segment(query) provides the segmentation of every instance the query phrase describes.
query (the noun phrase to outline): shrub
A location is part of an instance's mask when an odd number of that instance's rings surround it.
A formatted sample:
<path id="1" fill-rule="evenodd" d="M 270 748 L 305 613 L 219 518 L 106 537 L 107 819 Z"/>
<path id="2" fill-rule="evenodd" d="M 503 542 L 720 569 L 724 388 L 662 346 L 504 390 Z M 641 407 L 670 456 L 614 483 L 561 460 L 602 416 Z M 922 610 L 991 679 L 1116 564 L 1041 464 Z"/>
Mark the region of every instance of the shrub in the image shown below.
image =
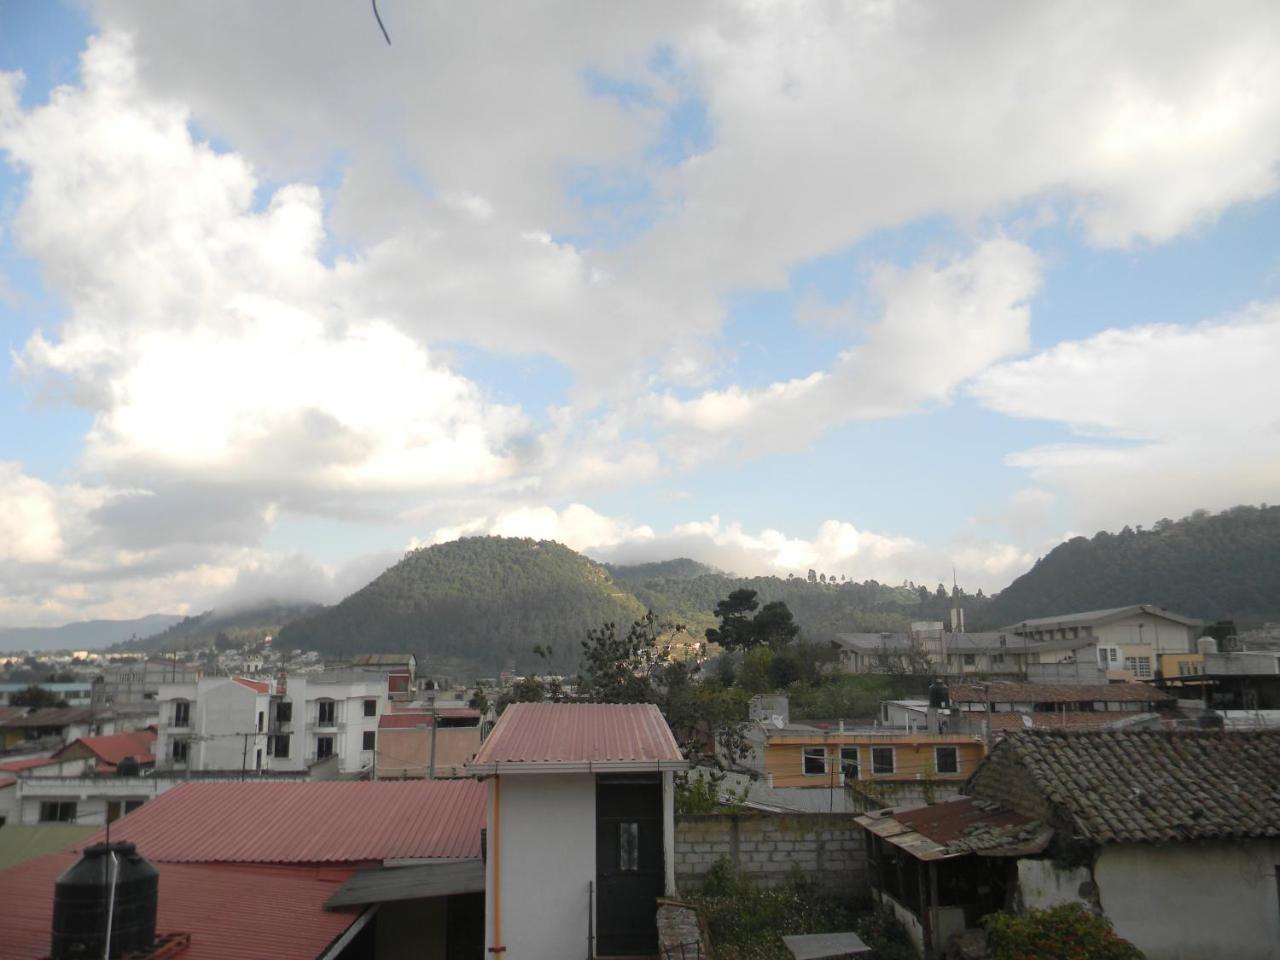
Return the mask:
<path id="1" fill-rule="evenodd" d="M 1114 932 L 1106 919 L 1091 913 L 1078 904 L 1066 904 L 1046 910 L 1033 910 L 1020 917 L 998 912 L 983 918 L 992 960 L 1144 960 L 1143 953 Z"/>

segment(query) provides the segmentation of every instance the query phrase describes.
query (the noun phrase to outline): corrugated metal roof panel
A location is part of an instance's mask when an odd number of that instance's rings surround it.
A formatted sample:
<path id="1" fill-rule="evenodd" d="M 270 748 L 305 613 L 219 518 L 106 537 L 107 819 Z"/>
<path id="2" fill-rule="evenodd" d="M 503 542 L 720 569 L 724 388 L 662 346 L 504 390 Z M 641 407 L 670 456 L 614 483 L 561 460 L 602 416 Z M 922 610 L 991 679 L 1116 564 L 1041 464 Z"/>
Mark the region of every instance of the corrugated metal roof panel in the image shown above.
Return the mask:
<path id="1" fill-rule="evenodd" d="M 467 858 L 480 856 L 480 832 L 484 825 L 486 788 L 475 780 L 378 782 L 350 781 L 310 782 L 196 782 L 178 785 L 111 825 L 112 840 L 134 841 L 147 858 L 156 862 L 323 863 L 363 863 L 388 859 Z M 89 841 L 104 839 L 103 831 Z"/>
<path id="2" fill-rule="evenodd" d="M 485 889 L 485 866 L 483 860 L 475 859 L 406 866 L 384 867 L 356 872 L 326 904 L 329 909 L 413 899 L 421 899 L 468 893 L 483 893 Z"/>
<path id="3" fill-rule="evenodd" d="M 480 769 L 505 764 L 601 764 L 683 763 L 683 759 L 670 728 L 654 704 L 548 704 L 516 703 L 507 708 L 470 766 Z"/>
<path id="4" fill-rule="evenodd" d="M 359 917 L 357 912 L 326 912 L 323 907 L 352 871 L 303 867 L 261 867 L 197 864 L 165 864 L 160 866 L 157 933 L 190 932 L 190 946 L 181 953 L 182 960 L 274 960 L 281 957 L 316 958 Z M 0 938 L 0 960 L 33 960 L 47 956 L 50 950 L 54 880 L 78 859 L 73 854 L 50 854 L 0 872 L 0 902 L 5 904 L 4 936 Z"/>

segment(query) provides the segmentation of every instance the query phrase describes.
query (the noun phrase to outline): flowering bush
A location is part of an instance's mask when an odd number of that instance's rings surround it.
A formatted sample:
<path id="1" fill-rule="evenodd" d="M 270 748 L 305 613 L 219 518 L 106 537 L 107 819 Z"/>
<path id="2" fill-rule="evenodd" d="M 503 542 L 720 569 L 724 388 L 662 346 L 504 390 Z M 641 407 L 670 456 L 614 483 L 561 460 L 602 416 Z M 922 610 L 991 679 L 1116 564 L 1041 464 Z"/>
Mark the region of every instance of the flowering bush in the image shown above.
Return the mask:
<path id="1" fill-rule="evenodd" d="M 1106 919 L 1091 913 L 1078 904 L 1067 904 L 1044 910 L 1033 910 L 1022 916 L 994 913 L 983 919 L 992 960 L 1144 960 L 1144 954 L 1132 944 L 1115 933 Z"/>

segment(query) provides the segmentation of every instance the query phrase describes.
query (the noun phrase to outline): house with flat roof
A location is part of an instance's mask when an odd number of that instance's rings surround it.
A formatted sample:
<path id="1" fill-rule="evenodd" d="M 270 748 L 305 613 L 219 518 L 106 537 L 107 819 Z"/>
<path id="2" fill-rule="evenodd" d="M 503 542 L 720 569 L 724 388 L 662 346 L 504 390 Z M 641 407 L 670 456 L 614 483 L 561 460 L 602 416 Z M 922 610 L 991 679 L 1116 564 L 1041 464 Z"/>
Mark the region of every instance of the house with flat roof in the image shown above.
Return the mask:
<path id="1" fill-rule="evenodd" d="M 918 809 L 882 811 L 857 818 L 866 831 L 873 893 L 902 919 L 922 950 L 939 952 L 956 932 L 978 926 L 983 915 L 996 910 L 1042 908 L 1073 901 L 1106 915 L 1119 935 L 1133 942 L 1151 960 L 1275 960 L 1280 954 L 1280 896 L 1276 867 L 1280 858 L 1280 731 L 1240 732 L 1141 730 L 1096 732 L 1015 731 L 998 744 L 965 787 L 967 796 Z"/>
<path id="2" fill-rule="evenodd" d="M 485 780 L 487 828 L 485 946 L 489 953 L 539 960 L 574 957 L 655 955 L 657 951 L 656 898 L 675 894 L 673 773 L 687 766 L 668 725 L 656 706 L 645 704 L 516 703 L 507 708 L 467 770 Z"/>

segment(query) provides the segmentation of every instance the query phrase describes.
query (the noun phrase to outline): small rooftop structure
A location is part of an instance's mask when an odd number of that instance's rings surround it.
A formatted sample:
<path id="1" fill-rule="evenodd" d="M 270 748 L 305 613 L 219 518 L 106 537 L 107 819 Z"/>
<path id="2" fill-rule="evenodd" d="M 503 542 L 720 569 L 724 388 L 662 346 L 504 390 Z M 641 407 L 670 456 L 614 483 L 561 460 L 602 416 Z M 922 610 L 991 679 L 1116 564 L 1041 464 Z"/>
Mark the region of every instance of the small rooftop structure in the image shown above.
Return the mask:
<path id="1" fill-rule="evenodd" d="M 516 703 L 507 708 L 467 770 L 479 774 L 518 772 L 650 772 L 684 769 L 687 765 L 669 727 L 655 704 L 602 704 Z"/>
<path id="2" fill-rule="evenodd" d="M 93 757 L 97 762 L 99 773 L 115 769 L 124 758 L 132 756 L 140 765 L 153 764 L 155 760 L 153 752 L 156 734 L 152 728 L 139 731 L 78 738 L 55 753 L 51 760 L 56 762 Z"/>
<path id="3" fill-rule="evenodd" d="M 250 781 L 194 782 L 174 787 L 111 826 L 112 840 L 134 841 L 153 863 L 354 863 L 443 858 L 479 858 L 480 834 L 485 822 L 485 785 L 473 780 L 401 781 Z M 91 839 L 104 839 L 105 830 Z"/>

